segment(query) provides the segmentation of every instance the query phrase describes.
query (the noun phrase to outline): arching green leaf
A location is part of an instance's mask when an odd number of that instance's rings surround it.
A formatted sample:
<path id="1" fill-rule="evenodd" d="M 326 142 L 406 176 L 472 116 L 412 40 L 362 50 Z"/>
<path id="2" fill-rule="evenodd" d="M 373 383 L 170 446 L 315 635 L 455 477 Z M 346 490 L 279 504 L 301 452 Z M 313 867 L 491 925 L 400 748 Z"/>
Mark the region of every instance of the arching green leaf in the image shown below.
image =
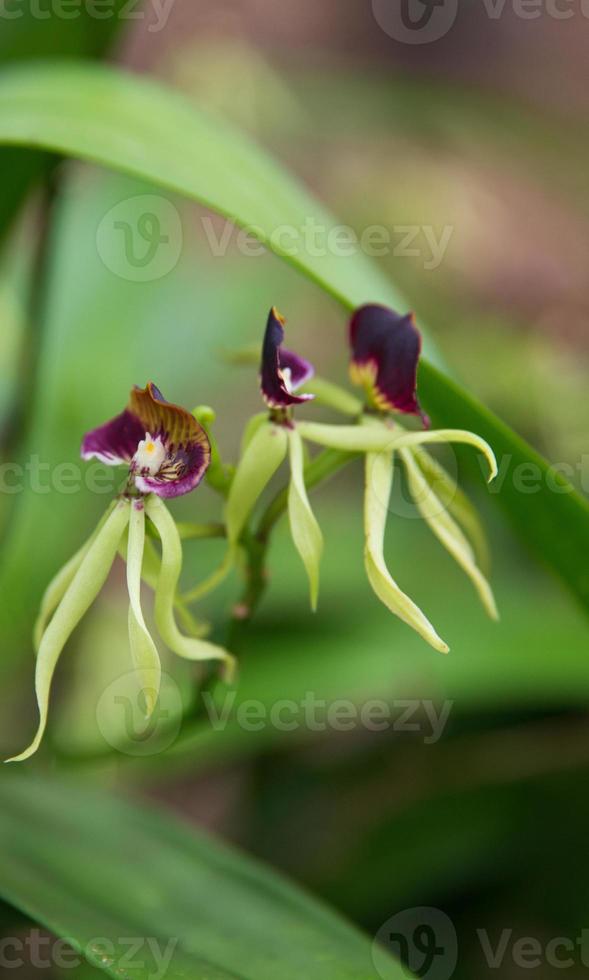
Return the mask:
<path id="1" fill-rule="evenodd" d="M 0 74 L 0 143 L 49 149 L 143 177 L 204 204 L 250 230 L 272 250 L 300 270 L 349 309 L 365 301 L 380 301 L 402 310 L 409 305 L 361 252 L 343 258 L 326 250 L 317 256 L 305 240 L 309 219 L 329 229 L 335 220 L 303 187 L 239 132 L 197 109 L 183 97 L 155 83 L 113 69 L 80 64 L 49 63 L 10 68 Z M 496 484 L 494 497 L 507 513 L 522 537 L 564 580 L 583 603 L 589 607 L 589 576 L 585 559 L 589 549 L 589 505 L 567 481 L 517 435 L 432 363 L 432 343 L 427 339 L 419 377 L 421 401 L 437 425 L 474 430 L 493 446 L 501 467 L 502 480 Z M 520 492 L 514 475 L 522 464 L 533 466 L 538 476 L 538 491 L 532 498 Z M 289 226 L 288 247 L 276 231 Z"/>

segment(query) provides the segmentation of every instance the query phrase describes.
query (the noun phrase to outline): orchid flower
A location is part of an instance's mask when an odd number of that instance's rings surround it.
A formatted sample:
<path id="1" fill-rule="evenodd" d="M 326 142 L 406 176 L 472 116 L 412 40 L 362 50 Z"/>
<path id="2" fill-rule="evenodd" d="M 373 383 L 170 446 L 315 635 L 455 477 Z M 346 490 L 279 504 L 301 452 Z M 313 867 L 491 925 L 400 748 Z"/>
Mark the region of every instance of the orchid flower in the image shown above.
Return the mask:
<path id="1" fill-rule="evenodd" d="M 126 574 L 129 599 L 128 625 L 130 649 L 148 717 L 153 711 L 159 695 L 161 668 L 157 649 L 146 625 L 141 606 L 141 581 L 155 579 L 155 620 L 161 639 L 175 654 L 193 661 L 220 660 L 230 678 L 233 670 L 234 659 L 226 650 L 198 637 L 182 635 L 175 621 L 174 607 L 182 563 L 181 541 L 176 525 L 163 500 L 185 494 L 199 486 L 211 459 L 210 444 L 205 430 L 189 411 L 168 402 L 152 382 L 143 389 L 133 388 L 127 408 L 119 416 L 85 435 L 80 452 L 84 460 L 95 458 L 110 466 L 128 465 L 128 477 L 124 491 L 110 506 L 88 541 L 57 574 L 45 592 L 34 635 L 37 654 L 35 684 L 40 719 L 36 735 L 28 749 L 9 761 L 21 761 L 31 756 L 38 748 L 46 728 L 51 683 L 58 659 L 70 636 L 101 591 L 116 556 L 126 539 Z M 149 553 L 146 549 L 146 516 L 161 540 L 161 562 L 155 577 L 143 568 L 149 561 Z"/>
<path id="2" fill-rule="evenodd" d="M 429 430 L 429 420 L 421 410 L 417 396 L 417 370 L 421 347 L 421 338 L 412 314 L 402 316 L 381 305 L 368 304 L 355 311 L 350 322 L 351 380 L 365 389 L 366 409 L 354 425 L 328 425 L 306 422 L 298 423 L 298 431 L 303 438 L 328 448 L 365 453 L 365 567 L 369 581 L 378 598 L 395 614 L 414 629 L 438 651 L 447 652 L 449 648 L 420 609 L 399 587 L 389 572 L 384 560 L 384 536 L 393 476 L 394 458 L 396 452 L 406 470 L 409 489 L 421 514 L 434 533 L 471 579 L 489 615 L 497 619 L 496 604 L 489 584 L 479 566 L 475 549 L 481 537 L 476 515 L 449 475 L 423 448 L 426 444 L 461 443 L 470 445 L 482 452 L 489 464 L 491 481 L 497 473 L 495 456 L 490 446 L 480 437 L 466 430 Z M 420 417 L 426 431 L 408 431 L 397 420 L 403 414 Z"/>
<path id="3" fill-rule="evenodd" d="M 230 550 L 236 549 L 245 526 L 258 498 L 288 455 L 291 473 L 288 492 L 288 514 L 293 541 L 305 567 L 309 581 L 311 606 L 314 610 L 317 604 L 319 581 L 319 567 L 323 545 L 322 533 L 310 507 L 304 479 L 305 453 L 297 422 L 293 418 L 293 407 L 311 400 L 314 394 L 295 394 L 314 375 L 314 368 L 309 362 L 283 347 L 285 321 L 273 306 L 268 316 L 263 343 L 260 370 L 260 386 L 262 396 L 269 410 L 268 414 L 254 417 L 246 428 L 243 440 L 242 453 L 228 496 L 226 510 L 226 524 Z"/>
<path id="4" fill-rule="evenodd" d="M 447 652 L 449 648 L 417 605 L 402 591 L 388 571 L 384 557 L 384 539 L 396 452 L 406 469 L 409 489 L 424 520 L 472 580 L 490 617 L 497 618 L 496 603 L 478 560 L 484 549 L 484 538 L 475 511 L 449 475 L 423 447 L 430 443 L 465 443 L 481 451 L 489 463 L 491 480 L 497 472 L 493 451 L 481 437 L 465 430 L 429 430 L 429 420 L 422 410 L 417 397 L 417 371 L 422 342 L 412 314 L 401 316 L 383 306 L 371 304 L 356 309 L 350 322 L 351 381 L 365 389 L 366 405 L 339 387 L 314 376 L 312 364 L 283 347 L 285 321 L 274 307 L 270 312 L 265 331 L 260 372 L 261 391 L 270 413 L 251 418 L 244 433 L 241 459 L 227 497 L 226 520 L 230 551 L 237 547 L 257 500 L 288 454 L 291 472 L 287 499 L 291 533 L 309 577 L 312 609 L 316 607 L 323 537 L 309 504 L 305 483 L 305 440 L 339 452 L 365 454 L 365 567 L 370 584 L 381 601 L 439 651 Z M 352 418 L 353 424 L 331 425 L 294 419 L 293 408 L 314 398 Z M 419 417 L 425 430 L 408 431 L 397 421 L 401 415 Z M 308 391 L 298 393 L 303 383 Z"/>

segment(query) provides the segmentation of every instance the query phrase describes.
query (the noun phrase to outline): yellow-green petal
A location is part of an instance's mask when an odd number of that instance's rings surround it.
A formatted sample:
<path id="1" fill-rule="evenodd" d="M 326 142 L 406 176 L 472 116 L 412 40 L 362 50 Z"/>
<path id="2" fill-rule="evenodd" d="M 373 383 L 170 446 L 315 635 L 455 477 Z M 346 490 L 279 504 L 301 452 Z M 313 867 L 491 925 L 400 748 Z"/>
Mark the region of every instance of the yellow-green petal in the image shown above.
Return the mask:
<path id="1" fill-rule="evenodd" d="M 420 512 L 434 533 L 472 581 L 489 616 L 494 619 L 498 619 L 497 608 L 490 585 L 476 564 L 473 551 L 462 531 L 448 512 L 423 475 L 410 450 L 402 449 L 400 454 L 406 469 L 410 491 Z"/>
<path id="2" fill-rule="evenodd" d="M 187 607 L 182 597 L 177 592 L 173 603 L 177 613 L 186 630 L 194 637 L 206 637 L 210 631 L 210 626 L 206 621 L 198 619 Z M 146 537 L 142 573 L 143 579 L 154 592 L 156 591 L 160 568 L 160 558 L 152 541 Z"/>
<path id="3" fill-rule="evenodd" d="M 476 508 L 454 479 L 439 462 L 435 459 L 422 447 L 417 446 L 412 449 L 412 453 L 426 480 L 448 511 L 465 533 L 473 548 L 479 566 L 485 575 L 490 570 L 490 551 L 485 530 Z"/>
<path id="4" fill-rule="evenodd" d="M 126 566 L 128 590 L 130 603 L 128 617 L 129 640 L 132 658 L 138 675 L 139 686 L 144 696 L 145 707 L 147 718 L 151 715 L 156 705 L 161 683 L 161 663 L 155 644 L 146 626 L 141 606 L 141 585 L 145 539 L 145 513 L 143 501 L 132 503 L 128 532 L 127 562 Z"/>
<path id="5" fill-rule="evenodd" d="M 155 618 L 160 635 L 169 648 L 178 655 L 186 659 L 195 661 L 218 660 L 224 664 L 227 679 L 232 679 L 235 667 L 235 660 L 229 652 L 222 648 L 205 640 L 183 635 L 178 629 L 174 614 L 174 602 L 182 566 L 182 550 L 181 541 L 174 521 L 162 500 L 152 494 L 147 500 L 146 509 L 147 516 L 152 520 L 160 536 L 162 548 L 161 565 L 156 588 L 155 609 Z"/>
<path id="6" fill-rule="evenodd" d="M 481 437 L 467 430 L 449 429 L 430 430 L 415 432 L 405 432 L 401 435 L 394 435 L 393 449 L 399 449 L 428 444 L 445 443 L 449 444 L 456 443 L 469 445 L 478 450 L 484 455 L 488 463 L 490 472 L 488 482 L 492 481 L 497 475 L 497 464 L 495 455 L 489 444 Z"/>
<path id="7" fill-rule="evenodd" d="M 33 640 L 35 652 L 38 651 L 44 631 L 51 616 L 66 592 L 96 536 L 117 503 L 113 502 L 104 514 L 96 528 L 84 544 L 56 574 L 47 587 L 43 596 L 33 632 Z"/>
<path id="8" fill-rule="evenodd" d="M 308 441 L 333 449 L 352 452 L 385 451 L 393 448 L 398 433 L 405 430 L 387 428 L 384 423 L 379 423 L 373 427 L 361 425 L 335 425 L 302 421 L 297 423 L 297 427 L 301 436 Z"/>
<path id="9" fill-rule="evenodd" d="M 448 646 L 438 635 L 431 623 L 415 603 L 401 590 L 388 571 L 384 557 L 384 538 L 393 474 L 393 453 L 367 453 L 365 464 L 365 494 L 364 511 L 365 533 L 365 567 L 369 581 L 376 595 L 392 612 L 422 636 L 432 647 L 443 653 L 448 653 Z"/>
<path id="10" fill-rule="evenodd" d="M 284 426 L 272 424 L 268 421 L 257 429 L 240 460 L 229 493 L 226 508 L 226 519 L 227 533 L 230 547 L 235 545 L 260 495 L 286 456 L 288 441 L 287 432 Z"/>
<path id="11" fill-rule="evenodd" d="M 242 435 L 240 451 L 241 456 L 245 453 L 257 431 L 264 425 L 268 424 L 268 412 L 266 411 L 254 415 L 249 418 L 246 424 Z"/>
<path id="12" fill-rule="evenodd" d="M 490 470 L 489 483 L 497 474 L 497 465 L 493 450 L 483 438 L 466 430 L 453 429 L 429 430 L 410 432 L 397 425 L 388 423 L 384 420 L 366 416 L 358 425 L 330 425 L 303 421 L 296 424 L 303 438 L 329 448 L 354 452 L 390 452 L 398 449 L 419 445 L 442 443 L 460 443 L 470 445 L 482 452 L 488 462 Z"/>
<path id="13" fill-rule="evenodd" d="M 36 660 L 35 688 L 39 712 L 39 725 L 36 735 L 29 747 L 19 755 L 6 761 L 12 762 L 25 760 L 37 751 L 46 727 L 51 683 L 58 659 L 68 639 L 101 590 L 107 578 L 118 549 L 121 537 L 128 523 L 130 507 L 128 501 L 119 501 L 91 544 L 43 635 Z"/>
<path id="14" fill-rule="evenodd" d="M 296 427 L 288 431 L 290 458 L 291 476 L 288 493 L 288 510 L 291 533 L 296 548 L 303 562 L 309 579 L 311 608 L 315 611 L 317 606 L 319 583 L 319 569 L 323 546 L 322 533 L 310 506 L 304 480 L 304 453 L 302 440 Z"/>
<path id="15" fill-rule="evenodd" d="M 155 592 L 159 575 L 160 565 L 160 558 L 150 537 L 146 535 L 145 539 L 142 572 L 142 580 Z M 177 594 L 174 603 L 177 613 L 186 629 L 194 636 L 199 637 L 206 636 L 210 630 L 207 623 L 196 618 L 186 606 L 181 596 Z M 126 562 L 127 558 L 128 536 L 124 533 L 119 550 L 120 557 Z"/>

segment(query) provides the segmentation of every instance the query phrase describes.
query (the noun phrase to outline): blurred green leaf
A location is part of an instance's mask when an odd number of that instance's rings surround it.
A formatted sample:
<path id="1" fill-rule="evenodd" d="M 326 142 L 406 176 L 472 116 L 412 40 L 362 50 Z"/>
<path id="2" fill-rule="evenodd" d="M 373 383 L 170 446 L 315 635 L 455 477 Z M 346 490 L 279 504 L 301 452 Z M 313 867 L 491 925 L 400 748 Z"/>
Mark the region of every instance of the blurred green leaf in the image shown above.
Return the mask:
<path id="1" fill-rule="evenodd" d="M 11 67 L 0 74 L 0 143 L 39 146 L 137 175 L 197 200 L 245 228 L 346 305 L 355 305 L 371 297 L 400 306 L 402 302 L 377 267 L 358 254 L 342 257 L 320 248 L 321 255 L 311 254 L 304 240 L 305 223 L 314 222 L 324 230 L 337 225 L 333 217 L 262 150 L 222 121 L 196 109 L 188 100 L 156 83 L 117 70 L 63 63 Z M 288 240 L 281 244 L 274 233 L 288 226 Z M 222 247 L 220 232 L 216 243 L 211 232 L 211 245 Z"/>
<path id="2" fill-rule="evenodd" d="M 319 255 L 310 253 L 303 231 L 310 219 L 327 229 L 335 224 L 324 208 L 259 149 L 223 123 L 200 112 L 176 94 L 156 85 L 116 71 L 80 65 L 52 64 L 6 70 L 0 79 L 0 141 L 10 144 L 40 146 L 136 174 L 198 200 L 235 222 L 254 231 L 258 238 L 349 308 L 368 300 L 384 302 L 403 310 L 407 306 L 377 269 L 359 252 L 344 258 L 326 250 Z M 589 551 L 589 504 L 513 431 L 425 359 L 421 364 L 420 387 L 423 402 L 436 423 L 473 429 L 492 444 L 503 468 L 503 477 L 495 495 L 524 539 L 565 581 L 586 607 L 589 603 L 589 573 L 585 556 Z M 532 500 L 521 489 L 516 478 L 522 467 L 531 467 L 538 486 Z M 272 235 L 277 229 L 289 226 L 288 249 Z"/>
<path id="3" fill-rule="evenodd" d="M 172 955 L 164 975 L 170 980 L 277 980 L 370 980 L 374 977 L 370 941 L 318 902 L 302 893 L 268 869 L 161 813 L 115 799 L 107 793 L 76 788 L 67 782 L 4 776 L 0 785 L 2 853 L 0 860 L 0 893 L 4 899 L 59 936 L 67 937 L 94 964 L 115 978 L 123 975 L 139 980 L 152 976 L 159 966 L 154 950 Z M 121 960 L 130 953 L 126 936 L 143 940 L 132 962 Z M 407 974 L 391 958 L 388 976 L 402 978 Z M 113 947 L 105 954 L 105 940 Z"/>
<path id="4" fill-rule="evenodd" d="M 20 5 L 16 16 L 3 16 L 0 37 L 0 64 L 47 56 L 100 57 L 124 23 L 120 15 L 127 0 L 112 0 L 108 17 L 92 17 L 92 4 L 80 4 L 73 17 L 62 18 L 56 15 L 49 2 L 32 5 Z M 56 160 L 45 152 L 32 153 L 19 147 L 4 147 L 0 155 L 0 180 L 3 192 L 0 198 L 0 235 L 8 228 L 16 215 L 28 191 L 37 180 L 49 174 L 56 164 Z"/>

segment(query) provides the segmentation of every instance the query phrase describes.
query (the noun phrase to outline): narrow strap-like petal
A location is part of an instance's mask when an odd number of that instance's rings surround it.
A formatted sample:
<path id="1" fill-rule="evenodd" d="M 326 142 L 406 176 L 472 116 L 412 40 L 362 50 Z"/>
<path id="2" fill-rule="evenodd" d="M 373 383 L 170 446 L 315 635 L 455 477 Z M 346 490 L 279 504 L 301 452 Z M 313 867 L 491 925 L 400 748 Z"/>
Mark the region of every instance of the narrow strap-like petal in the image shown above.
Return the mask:
<path id="1" fill-rule="evenodd" d="M 394 442 L 398 432 L 404 431 L 399 428 L 391 429 L 379 422 L 376 426 L 352 425 L 338 425 L 301 421 L 296 424 L 301 437 L 311 442 L 333 449 L 354 452 L 382 451 L 394 448 Z"/>
<path id="2" fill-rule="evenodd" d="M 40 743 L 46 728 L 50 690 L 53 675 L 59 656 L 73 631 L 94 601 L 104 585 L 117 552 L 120 540 L 129 519 L 130 503 L 121 501 L 117 505 L 92 543 L 44 634 L 39 649 L 36 664 L 35 686 L 40 718 L 37 732 L 30 746 L 21 754 L 7 761 L 22 761 L 34 754 Z"/>
<path id="3" fill-rule="evenodd" d="M 42 638 L 49 620 L 74 578 L 91 545 L 110 514 L 116 505 L 114 501 L 107 510 L 86 542 L 68 561 L 56 574 L 47 587 L 43 596 L 33 632 L 34 650 L 38 651 Z"/>
<path id="4" fill-rule="evenodd" d="M 174 614 L 174 602 L 182 565 L 182 550 L 181 541 L 174 521 L 161 499 L 151 495 L 147 500 L 146 512 L 160 535 L 162 550 L 161 566 L 156 589 L 155 616 L 158 629 L 163 640 L 173 652 L 186 659 L 195 661 L 218 660 L 224 663 L 228 681 L 233 676 L 235 665 L 234 657 L 224 649 L 205 640 L 184 636 L 178 629 Z"/>
<path id="5" fill-rule="evenodd" d="M 398 449 L 428 444 L 453 443 L 469 445 L 478 450 L 485 456 L 489 466 L 489 475 L 487 479 L 489 483 L 495 478 L 498 472 L 496 458 L 491 446 L 481 437 L 467 430 L 451 429 L 442 429 L 416 432 L 406 432 L 395 437 L 393 441 L 393 448 Z"/>
<path id="6" fill-rule="evenodd" d="M 150 717 L 156 705 L 161 683 L 161 663 L 155 644 L 146 626 L 141 606 L 141 585 L 145 538 L 145 517 L 144 502 L 140 500 L 132 503 L 129 524 L 126 572 L 130 604 L 128 616 L 129 639 L 132 658 L 136 668 L 140 689 L 144 694 L 146 716 Z"/>
<path id="7" fill-rule="evenodd" d="M 288 439 L 285 427 L 267 422 L 257 429 L 239 462 L 229 493 L 226 508 L 226 521 L 228 538 L 230 546 L 235 545 L 260 495 L 286 456 Z"/>
<path id="8" fill-rule="evenodd" d="M 297 429 L 288 429 L 291 475 L 288 493 L 288 510 L 291 533 L 293 541 L 306 569 L 309 581 L 311 608 L 316 611 L 319 585 L 319 568 L 323 547 L 323 537 L 319 526 L 310 506 L 304 480 L 304 451 L 301 437 Z"/>
<path id="9" fill-rule="evenodd" d="M 492 449 L 486 441 L 476 434 L 466 430 L 452 429 L 432 430 L 409 432 L 398 426 L 388 427 L 384 421 L 367 417 L 363 425 L 330 425 L 318 423 L 301 422 L 297 423 L 300 434 L 309 441 L 334 449 L 361 452 L 393 451 L 402 448 L 419 445 L 442 443 L 460 443 L 470 445 L 482 452 L 488 462 L 490 470 L 489 482 L 497 475 L 497 466 L 495 456 Z"/>
<path id="10" fill-rule="evenodd" d="M 184 626 L 192 636 L 201 638 L 207 636 L 210 631 L 209 625 L 206 621 L 198 619 L 187 607 L 182 597 L 177 593 L 174 600 L 174 607 Z M 146 538 L 145 544 L 142 577 L 148 586 L 155 592 L 157 588 L 160 568 L 160 558 L 151 540 Z"/>
<path id="11" fill-rule="evenodd" d="M 410 450 L 426 480 L 451 515 L 464 532 L 472 547 L 479 566 L 484 574 L 488 573 L 490 566 L 490 551 L 485 529 L 476 508 L 467 495 L 458 485 L 453 476 L 422 447 L 418 446 Z"/>
<path id="12" fill-rule="evenodd" d="M 240 449 L 240 456 L 244 454 L 257 431 L 263 426 L 268 424 L 268 413 L 266 410 L 265 412 L 257 413 L 250 417 L 246 424 L 242 435 Z"/>
<path id="13" fill-rule="evenodd" d="M 369 581 L 376 595 L 391 611 L 422 636 L 433 647 L 444 654 L 448 652 L 448 646 L 438 635 L 431 623 L 415 603 L 401 590 L 388 571 L 384 557 L 384 536 L 393 475 L 393 453 L 367 453 L 365 465 L 365 499 L 364 510 L 365 532 L 365 566 Z"/>
<path id="14" fill-rule="evenodd" d="M 160 558 L 150 538 L 145 537 L 142 571 L 142 579 L 155 594 L 159 577 L 160 565 Z M 177 593 L 174 603 L 177 614 L 184 626 L 190 634 L 196 637 L 203 637 L 207 635 L 210 629 L 206 622 L 198 620 L 187 607 L 181 597 Z M 126 563 L 127 557 L 128 540 L 124 534 L 118 551 L 121 557 Z"/>
<path id="15" fill-rule="evenodd" d="M 497 608 L 490 585 L 476 564 L 471 546 L 460 528 L 448 512 L 425 478 L 421 470 L 414 459 L 410 450 L 402 449 L 400 454 L 406 469 L 410 491 L 420 512 L 434 533 L 472 581 L 489 616 L 494 619 L 498 619 Z"/>

